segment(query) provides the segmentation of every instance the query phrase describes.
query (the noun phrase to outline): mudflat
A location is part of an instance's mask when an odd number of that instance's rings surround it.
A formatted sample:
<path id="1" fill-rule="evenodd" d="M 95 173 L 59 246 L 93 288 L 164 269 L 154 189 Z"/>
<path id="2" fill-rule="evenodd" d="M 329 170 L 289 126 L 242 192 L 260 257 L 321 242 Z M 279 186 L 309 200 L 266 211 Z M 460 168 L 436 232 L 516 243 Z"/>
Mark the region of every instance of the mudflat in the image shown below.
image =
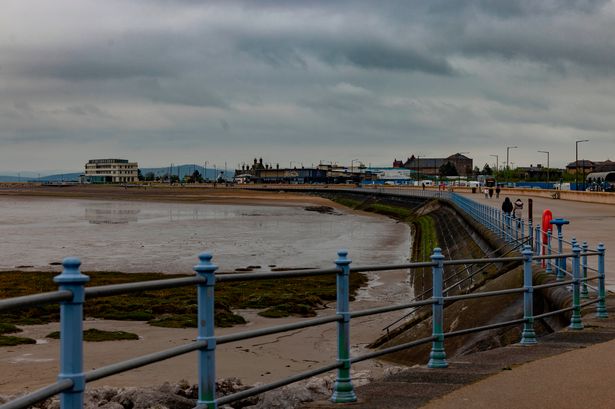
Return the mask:
<path id="1" fill-rule="evenodd" d="M 68 187 L 13 187 L 0 191 L 0 228 L 11 239 L 0 265 L 3 269 L 48 267 L 59 271 L 60 267 L 48 265 L 67 255 L 82 256 L 85 270 L 189 272 L 199 251 L 210 250 L 223 271 L 256 264 L 266 271 L 272 265 L 283 267 L 331 267 L 338 247 L 348 247 L 354 264 L 406 261 L 410 253 L 409 226 L 383 217 L 350 211 L 322 198 L 287 192 L 255 192 L 237 189 L 170 187 L 125 188 L 117 186 L 72 186 Z M 334 361 L 336 348 L 336 327 L 330 325 L 306 329 L 221 346 L 217 354 L 219 377 L 238 376 L 246 383 L 270 381 Z M 37 344 L 4 348 L 0 364 L 0 393 L 4 394 L 36 389 L 54 381 L 58 371 L 58 340 L 44 338 L 46 334 L 58 330 L 58 323 L 24 326 L 23 336 L 37 339 Z M 196 337 L 196 330 L 152 327 L 144 322 L 110 321 L 87 319 L 84 327 L 138 333 L 140 340 L 91 343 L 85 344 L 86 370 L 189 342 Z M 196 379 L 196 355 L 194 353 L 99 381 L 97 385 L 142 386 Z M 369 308 L 412 298 L 407 270 L 370 274 L 368 286 L 361 290 L 352 305 L 353 309 Z M 404 312 L 355 320 L 351 330 L 354 353 L 378 336 L 383 327 Z M 219 335 L 300 320 L 296 317 L 274 319 L 261 317 L 253 310 L 237 311 L 248 320 L 248 324 L 216 330 Z M 356 368 L 379 368 L 384 364 L 369 360 Z M 334 314 L 334 304 L 319 311 L 319 315 Z M 335 211 L 314 211 L 314 206 L 327 206 Z M 114 240 L 121 240 L 121 249 L 113 248 Z"/>

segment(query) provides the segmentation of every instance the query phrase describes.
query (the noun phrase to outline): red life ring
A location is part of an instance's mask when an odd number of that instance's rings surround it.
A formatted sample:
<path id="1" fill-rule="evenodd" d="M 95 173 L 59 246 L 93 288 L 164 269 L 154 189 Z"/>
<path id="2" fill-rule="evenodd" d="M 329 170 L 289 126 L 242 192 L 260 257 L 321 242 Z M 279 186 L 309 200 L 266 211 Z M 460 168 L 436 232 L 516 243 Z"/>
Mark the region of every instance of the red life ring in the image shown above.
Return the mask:
<path id="1" fill-rule="evenodd" d="M 548 240 L 547 233 L 548 231 L 552 232 L 553 226 L 550 222 L 553 218 L 552 213 L 549 209 L 544 209 L 542 217 L 542 224 L 541 229 L 542 233 L 542 237 L 541 244 L 542 242 L 541 254 L 544 255 L 546 254 L 547 244 L 547 238 Z M 546 263 L 544 259 L 542 262 L 542 266 L 545 267 Z"/>

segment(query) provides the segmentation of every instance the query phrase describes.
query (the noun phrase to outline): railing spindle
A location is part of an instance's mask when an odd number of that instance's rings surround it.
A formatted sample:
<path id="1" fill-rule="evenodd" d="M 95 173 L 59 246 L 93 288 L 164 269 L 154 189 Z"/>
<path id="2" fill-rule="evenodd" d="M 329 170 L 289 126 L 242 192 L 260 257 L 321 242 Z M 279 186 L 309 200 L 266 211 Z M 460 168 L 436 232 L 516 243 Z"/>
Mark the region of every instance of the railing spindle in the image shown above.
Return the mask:
<path id="1" fill-rule="evenodd" d="M 342 320 L 338 324 L 338 362 L 344 364 L 338 370 L 333 394 L 331 400 L 336 403 L 340 403 L 355 402 L 357 398 L 355 394 L 351 379 L 350 370 L 351 366 L 350 355 L 350 324 L 349 301 L 349 277 L 351 260 L 347 258 L 348 250 L 338 250 L 338 258 L 335 262 L 339 270 L 336 277 L 337 283 L 337 314 L 342 316 Z"/>
<path id="2" fill-rule="evenodd" d="M 443 263 L 444 257 L 440 248 L 434 248 L 431 260 L 438 264 L 432 268 L 432 297 L 435 302 L 432 307 L 432 335 L 437 338 L 432 342 L 432 349 L 430 353 L 430 359 L 428 363 L 428 368 L 444 368 L 448 367 L 444 345 L 444 337 L 443 333 L 444 321 L 444 313 L 443 309 L 444 305 L 443 292 L 443 274 L 444 270 Z"/>
<path id="3" fill-rule="evenodd" d="M 598 262 L 599 292 L 598 296 L 599 300 L 597 304 L 596 317 L 602 319 L 608 318 L 608 315 L 606 307 L 606 299 L 605 276 L 605 247 L 603 243 L 600 243 L 597 248 L 598 253 Z"/>
<path id="4" fill-rule="evenodd" d="M 197 322 L 198 332 L 197 341 L 206 341 L 207 345 L 203 348 L 198 350 L 198 405 L 204 405 L 209 409 L 216 409 L 217 405 L 215 388 L 216 376 L 215 354 L 216 352 L 216 340 L 214 332 L 215 317 L 214 304 L 215 272 L 219 267 L 211 262 L 213 256 L 209 253 L 205 252 L 199 255 L 200 262 L 193 269 L 197 275 L 205 279 L 206 283 L 199 283 L 197 286 L 197 301 L 198 299 Z"/>
<path id="5" fill-rule="evenodd" d="M 581 286 L 581 298 L 585 299 L 589 298 L 589 293 L 587 284 L 587 280 L 588 266 L 587 267 L 588 260 L 587 253 L 588 249 L 588 245 L 587 241 L 583 241 L 581 249 L 583 254 L 582 259 L 582 276 L 583 280 Z"/>
<path id="6" fill-rule="evenodd" d="M 522 254 L 524 259 L 523 264 L 523 270 L 524 286 L 525 290 L 524 295 L 524 317 L 525 321 L 520 344 L 523 345 L 533 345 L 537 343 L 536 336 L 534 329 L 533 306 L 533 289 L 532 265 L 533 253 L 529 245 L 525 245 Z"/>
<path id="7" fill-rule="evenodd" d="M 572 250 L 574 254 L 572 262 L 573 268 L 572 301 L 572 307 L 573 307 L 569 329 L 576 330 L 583 330 L 583 325 L 581 316 L 580 297 L 580 255 L 581 249 L 578 245 L 574 237 L 572 240 Z"/>
<path id="8" fill-rule="evenodd" d="M 73 296 L 72 300 L 60 302 L 60 372 L 57 380 L 71 379 L 73 383 L 72 388 L 60 394 L 60 409 L 82 409 L 84 401 L 85 377 L 83 370 L 83 305 L 85 298 L 84 284 L 89 281 L 89 276 L 81 274 L 79 268 L 82 262 L 77 258 L 70 257 L 63 260 L 63 270 L 61 274 L 54 277 L 54 282 L 58 283 L 60 290 L 72 291 Z"/>

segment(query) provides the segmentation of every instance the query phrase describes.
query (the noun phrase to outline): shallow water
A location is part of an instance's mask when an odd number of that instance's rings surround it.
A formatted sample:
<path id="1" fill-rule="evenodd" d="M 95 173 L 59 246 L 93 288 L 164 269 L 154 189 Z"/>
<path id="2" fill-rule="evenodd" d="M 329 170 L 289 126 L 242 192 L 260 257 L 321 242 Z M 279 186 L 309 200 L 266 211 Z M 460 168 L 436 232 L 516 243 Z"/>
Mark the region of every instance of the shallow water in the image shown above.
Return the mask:
<path id="1" fill-rule="evenodd" d="M 83 263 L 82 269 L 131 272 L 143 272 L 190 273 L 200 251 L 211 251 L 222 272 L 253 265 L 262 267 L 257 271 L 269 271 L 269 266 L 286 267 L 328 267 L 333 265 L 337 249 L 348 248 L 353 264 L 394 263 L 406 261 L 409 254 L 409 227 L 386 218 L 338 211 L 334 214 L 323 214 L 306 210 L 301 206 L 226 205 L 65 199 L 0 197 L 0 270 L 16 269 L 60 269 L 51 265 L 68 256 L 79 256 Z"/>

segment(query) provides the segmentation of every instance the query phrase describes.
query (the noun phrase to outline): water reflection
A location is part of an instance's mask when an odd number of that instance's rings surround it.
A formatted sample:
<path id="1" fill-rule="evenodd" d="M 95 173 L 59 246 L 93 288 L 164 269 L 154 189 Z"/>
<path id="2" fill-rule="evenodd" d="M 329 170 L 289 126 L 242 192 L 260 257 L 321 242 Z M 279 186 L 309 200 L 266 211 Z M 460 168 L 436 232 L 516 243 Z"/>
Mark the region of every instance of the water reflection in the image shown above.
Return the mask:
<path id="1" fill-rule="evenodd" d="M 139 207 L 125 204 L 107 203 L 104 203 L 93 206 L 89 206 L 85 208 L 85 219 L 91 224 L 127 224 L 131 222 L 137 222 L 140 211 Z"/>

